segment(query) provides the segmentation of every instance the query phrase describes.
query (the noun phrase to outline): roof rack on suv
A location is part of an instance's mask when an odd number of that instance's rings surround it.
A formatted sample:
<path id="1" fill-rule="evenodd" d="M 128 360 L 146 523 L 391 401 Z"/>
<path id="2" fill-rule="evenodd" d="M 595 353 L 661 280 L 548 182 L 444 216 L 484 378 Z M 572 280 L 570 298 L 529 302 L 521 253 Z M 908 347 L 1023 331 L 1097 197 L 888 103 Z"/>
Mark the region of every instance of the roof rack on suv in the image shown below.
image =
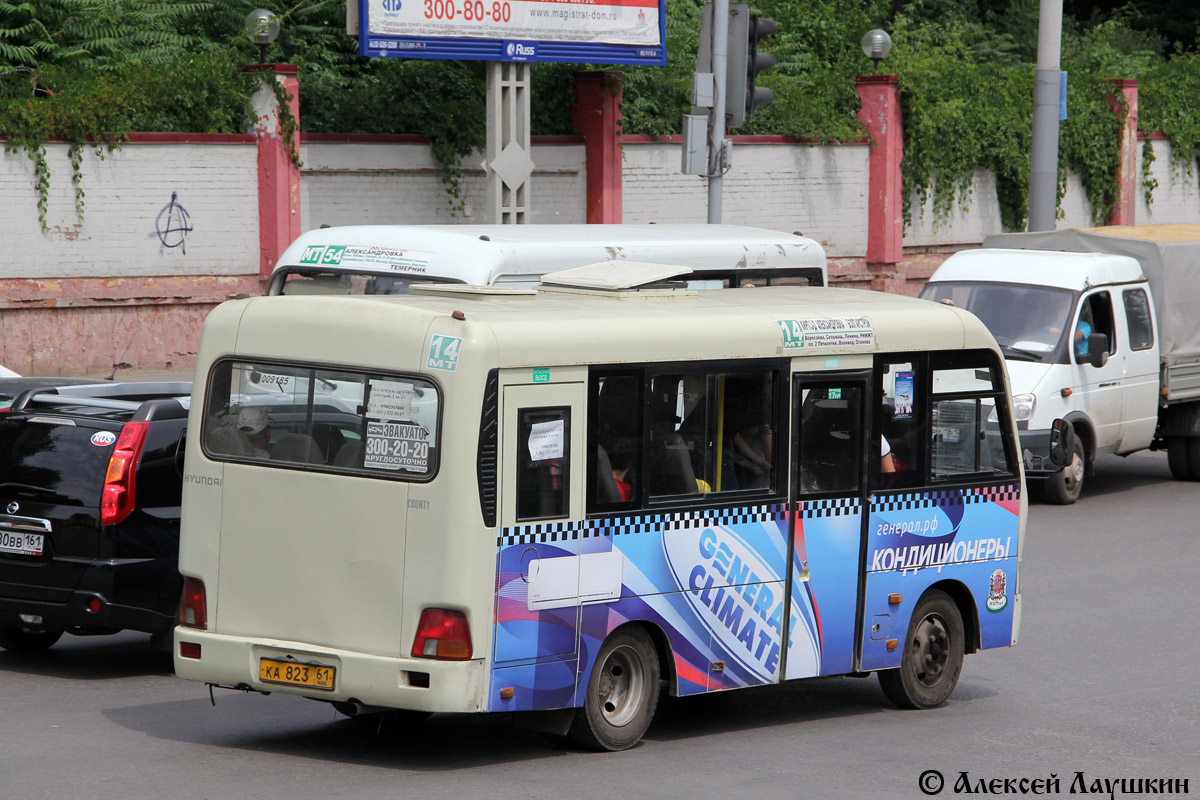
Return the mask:
<path id="1" fill-rule="evenodd" d="M 35 405 L 85 407 L 114 410 L 136 411 L 145 401 L 159 399 L 180 399 L 190 397 L 192 383 L 181 381 L 147 382 L 105 383 L 34 388 L 22 393 L 12 404 L 12 410 L 23 410 Z"/>

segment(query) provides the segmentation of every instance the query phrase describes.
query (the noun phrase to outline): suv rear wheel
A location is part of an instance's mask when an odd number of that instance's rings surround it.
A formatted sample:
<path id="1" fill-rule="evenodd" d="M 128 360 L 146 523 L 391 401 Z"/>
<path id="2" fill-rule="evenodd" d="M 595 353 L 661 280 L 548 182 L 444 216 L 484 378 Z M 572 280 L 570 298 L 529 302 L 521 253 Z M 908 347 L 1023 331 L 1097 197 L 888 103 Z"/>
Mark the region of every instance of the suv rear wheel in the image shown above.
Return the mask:
<path id="1" fill-rule="evenodd" d="M 32 653 L 46 650 L 59 640 L 63 633 L 62 629 L 29 628 L 12 627 L 8 628 L 0 628 L 0 648 L 14 652 Z"/>

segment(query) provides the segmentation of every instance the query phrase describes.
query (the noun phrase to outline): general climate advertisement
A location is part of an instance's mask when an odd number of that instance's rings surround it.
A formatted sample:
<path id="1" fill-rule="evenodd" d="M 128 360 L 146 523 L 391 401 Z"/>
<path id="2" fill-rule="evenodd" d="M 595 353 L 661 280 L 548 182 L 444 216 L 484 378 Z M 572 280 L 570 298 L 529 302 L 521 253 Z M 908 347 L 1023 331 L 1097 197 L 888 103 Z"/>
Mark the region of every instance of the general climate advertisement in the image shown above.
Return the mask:
<path id="1" fill-rule="evenodd" d="M 787 598 L 785 578 L 789 524 L 783 504 L 535 525 L 506 529 L 500 537 L 497 565 L 495 645 L 490 710 L 542 709 L 577 706 L 597 652 L 610 632 L 632 620 L 645 620 L 657 626 L 669 640 L 679 695 L 778 682 L 786 656 L 787 674 L 819 675 L 822 655 L 816 610 L 809 592 L 795 592 Z M 498 691 L 506 686 L 517 689 L 511 700 L 501 700 Z M 784 642 L 785 620 L 790 636 Z"/>

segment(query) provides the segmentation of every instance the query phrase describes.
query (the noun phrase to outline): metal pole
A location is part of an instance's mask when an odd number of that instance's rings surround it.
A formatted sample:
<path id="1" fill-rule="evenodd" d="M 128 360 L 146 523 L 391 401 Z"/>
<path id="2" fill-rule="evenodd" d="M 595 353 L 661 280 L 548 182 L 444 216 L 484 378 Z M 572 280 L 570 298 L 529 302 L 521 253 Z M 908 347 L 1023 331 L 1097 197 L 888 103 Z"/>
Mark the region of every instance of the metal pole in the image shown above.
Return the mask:
<path id="1" fill-rule="evenodd" d="M 729 9 L 729 0 L 713 0 L 712 37 L 712 69 L 714 81 L 714 101 L 711 113 L 709 135 L 708 224 L 721 223 L 722 179 L 722 169 L 726 124 L 726 99 Z"/>
<path id="2" fill-rule="evenodd" d="M 1037 64 L 1035 76 L 1028 225 L 1028 231 L 1054 230 L 1057 207 L 1057 174 L 1061 72 L 1060 61 L 1062 14 L 1062 0 L 1041 0 L 1040 4 Z"/>

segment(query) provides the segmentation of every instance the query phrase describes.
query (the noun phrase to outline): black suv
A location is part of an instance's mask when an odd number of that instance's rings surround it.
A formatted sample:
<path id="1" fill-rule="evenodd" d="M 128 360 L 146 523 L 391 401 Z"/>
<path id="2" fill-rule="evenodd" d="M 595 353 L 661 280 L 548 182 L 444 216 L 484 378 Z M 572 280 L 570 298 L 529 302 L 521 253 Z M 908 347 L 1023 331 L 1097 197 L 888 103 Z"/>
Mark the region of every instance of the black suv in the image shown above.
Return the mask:
<path id="1" fill-rule="evenodd" d="M 166 645 L 177 617 L 182 581 L 177 569 L 183 457 L 191 383 L 185 382 L 50 385 L 23 391 L 8 409 L 0 409 L 0 647 L 14 651 L 39 651 L 51 646 L 65 631 L 77 634 L 105 634 L 127 629 L 149 632 Z"/>

